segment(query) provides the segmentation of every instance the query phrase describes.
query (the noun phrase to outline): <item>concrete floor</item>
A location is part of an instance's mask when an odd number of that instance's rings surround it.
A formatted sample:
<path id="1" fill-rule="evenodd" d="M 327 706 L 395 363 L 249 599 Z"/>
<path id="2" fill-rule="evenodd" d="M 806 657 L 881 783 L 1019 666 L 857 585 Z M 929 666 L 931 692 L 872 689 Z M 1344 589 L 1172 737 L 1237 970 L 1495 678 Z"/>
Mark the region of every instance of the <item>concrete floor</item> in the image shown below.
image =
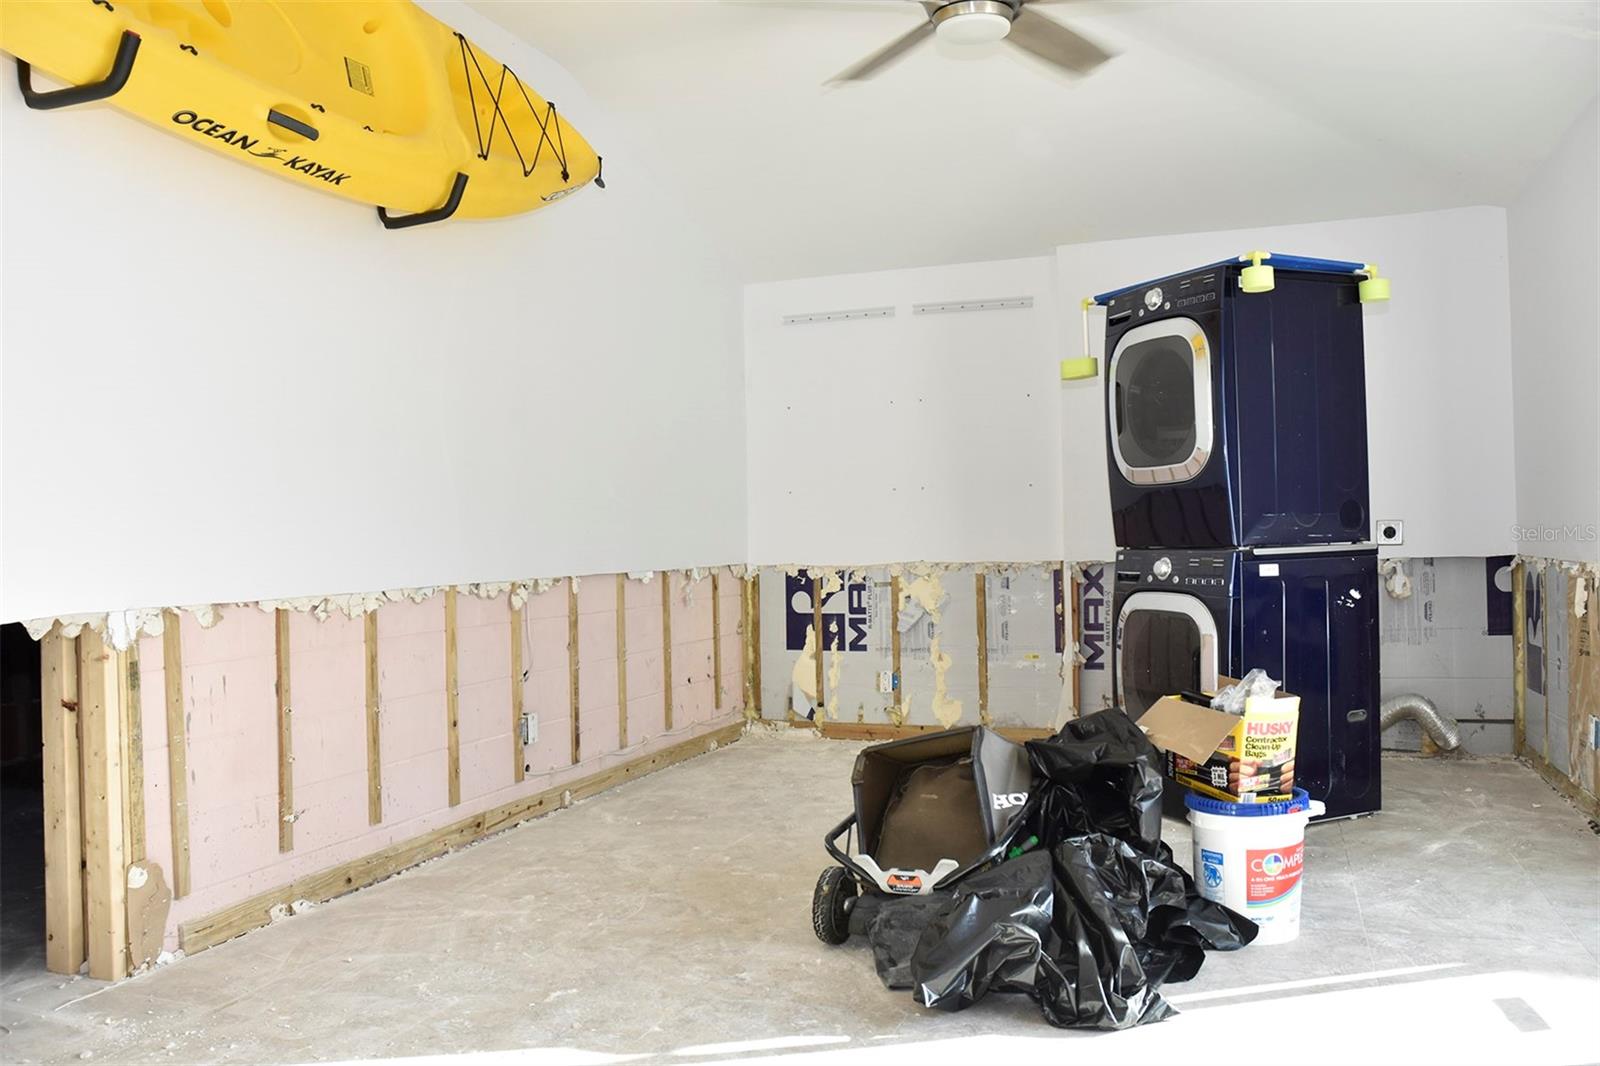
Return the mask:
<path id="1" fill-rule="evenodd" d="M 1530 771 L 1511 761 L 1387 760 L 1384 815 L 1312 828 L 1308 843 L 1303 934 L 1294 944 L 1212 955 L 1196 981 L 1166 989 L 1183 1014 L 1167 1022 L 1113 1035 L 1050 1030 L 1029 1001 L 996 996 L 961 1014 L 931 1013 L 879 985 L 865 946 L 823 947 L 810 933 L 808 897 L 824 858 L 819 836 L 849 809 L 849 769 L 858 746 L 786 731 L 750 736 L 729 748 L 646 778 L 272 927 L 115 986 L 44 974 L 6 939 L 0 1060 L 10 1061 L 287 1062 L 423 1057 L 439 1063 L 621 1061 L 664 1054 L 683 1062 L 785 1057 L 839 1061 L 935 1056 L 1059 1056 L 1067 1040 L 1074 1063 L 1218 1059 L 1206 1049 L 1233 1048 L 1267 1060 L 1307 1062 L 1580 1062 L 1596 1058 L 1595 1006 L 1600 1003 L 1600 836 Z M 1169 823 L 1172 844 L 1187 863 L 1184 827 Z"/>

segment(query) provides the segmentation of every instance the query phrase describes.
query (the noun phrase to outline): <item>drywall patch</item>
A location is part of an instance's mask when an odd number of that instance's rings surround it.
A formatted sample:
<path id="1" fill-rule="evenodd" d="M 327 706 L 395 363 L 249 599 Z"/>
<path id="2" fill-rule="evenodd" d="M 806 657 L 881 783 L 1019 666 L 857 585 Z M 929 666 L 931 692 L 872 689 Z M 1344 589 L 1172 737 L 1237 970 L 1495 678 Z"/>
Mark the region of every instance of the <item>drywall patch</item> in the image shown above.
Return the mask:
<path id="1" fill-rule="evenodd" d="M 829 719 L 839 720 L 839 693 L 842 669 L 843 653 L 840 649 L 842 638 L 838 633 L 838 624 L 836 620 L 830 624 L 834 635 L 831 646 L 828 670 L 826 712 Z"/>
<path id="2" fill-rule="evenodd" d="M 916 577 L 901 587 L 899 628 L 905 632 L 925 615 L 933 622 L 933 634 L 929 647 L 929 660 L 934 670 L 934 690 L 931 700 L 931 713 L 944 728 L 952 728 L 959 720 L 963 710 L 961 701 L 950 698 L 948 690 L 948 674 L 953 661 L 942 645 L 942 611 L 949 598 L 943 587 L 939 569 L 916 565 L 912 570 Z M 911 700 L 908 693 L 904 704 L 909 709 Z"/>
<path id="3" fill-rule="evenodd" d="M 158 962 L 172 899 L 172 894 L 159 863 L 130 864 L 127 873 L 127 908 L 130 963 L 135 970 Z"/>
<path id="4" fill-rule="evenodd" d="M 1395 558 L 1382 560 L 1379 568 L 1386 592 L 1394 599 L 1405 599 L 1411 596 L 1412 592 L 1411 582 L 1404 568 L 1404 560 Z"/>
<path id="5" fill-rule="evenodd" d="M 791 685 L 803 695 L 814 708 L 818 697 L 816 689 L 816 669 L 817 637 L 814 627 L 807 626 L 805 642 L 792 670 Z"/>
<path id="6" fill-rule="evenodd" d="M 962 701 L 949 698 L 947 682 L 948 673 L 952 662 L 951 657 L 941 649 L 941 638 L 936 635 L 932 640 L 930 648 L 930 659 L 934 667 L 935 685 L 931 709 L 934 716 L 944 728 L 953 728 L 962 715 Z"/>

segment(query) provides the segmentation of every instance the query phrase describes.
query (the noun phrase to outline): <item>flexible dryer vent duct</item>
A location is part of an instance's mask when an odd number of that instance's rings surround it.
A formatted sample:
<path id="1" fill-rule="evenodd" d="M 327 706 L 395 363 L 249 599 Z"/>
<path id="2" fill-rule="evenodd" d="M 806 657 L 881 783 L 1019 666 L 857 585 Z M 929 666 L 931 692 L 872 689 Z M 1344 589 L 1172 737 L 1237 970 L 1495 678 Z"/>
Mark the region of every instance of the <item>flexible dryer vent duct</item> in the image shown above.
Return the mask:
<path id="1" fill-rule="evenodd" d="M 1457 749 L 1460 742 L 1459 726 L 1455 719 L 1439 710 L 1432 701 L 1419 694 L 1407 694 L 1392 697 L 1383 701 L 1380 713 L 1380 730 L 1385 731 L 1399 721 L 1407 719 L 1415 720 L 1441 750 L 1450 751 Z"/>

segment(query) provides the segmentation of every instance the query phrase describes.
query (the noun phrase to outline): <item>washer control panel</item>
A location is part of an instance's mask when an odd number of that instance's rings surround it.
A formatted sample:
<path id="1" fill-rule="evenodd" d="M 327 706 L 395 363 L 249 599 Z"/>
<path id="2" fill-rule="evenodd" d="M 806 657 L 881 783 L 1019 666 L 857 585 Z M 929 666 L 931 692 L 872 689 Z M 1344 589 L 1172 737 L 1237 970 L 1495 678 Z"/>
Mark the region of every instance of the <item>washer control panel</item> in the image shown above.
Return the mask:
<path id="1" fill-rule="evenodd" d="M 1187 314 L 1217 309 L 1220 304 L 1223 270 L 1211 269 L 1190 275 L 1164 279 L 1161 283 L 1133 289 L 1115 296 L 1106 303 L 1108 327 L 1131 326 L 1150 319 L 1181 312 Z"/>
<path id="2" fill-rule="evenodd" d="M 1123 553 L 1119 558 L 1116 569 L 1119 580 L 1136 580 L 1140 586 L 1171 587 L 1200 591 L 1211 589 L 1225 589 L 1229 582 L 1229 559 L 1226 554 L 1212 555 L 1183 553 L 1176 555 L 1153 551 L 1143 551 L 1136 553 Z"/>

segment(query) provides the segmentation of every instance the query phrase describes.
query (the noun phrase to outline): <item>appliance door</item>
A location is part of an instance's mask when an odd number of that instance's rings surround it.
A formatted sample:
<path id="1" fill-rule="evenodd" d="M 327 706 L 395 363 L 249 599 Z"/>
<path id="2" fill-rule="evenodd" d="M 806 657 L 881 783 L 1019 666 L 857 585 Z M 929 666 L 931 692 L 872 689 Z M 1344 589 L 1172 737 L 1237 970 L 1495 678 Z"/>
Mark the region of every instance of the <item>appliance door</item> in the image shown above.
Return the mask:
<path id="1" fill-rule="evenodd" d="M 1130 595 L 1119 612 L 1116 631 L 1117 696 L 1127 716 L 1136 719 L 1159 698 L 1185 690 L 1199 692 L 1215 691 L 1218 675 L 1218 633 L 1214 615 L 1199 598 L 1178 592 L 1142 591 Z"/>
<path id="2" fill-rule="evenodd" d="M 1115 346 L 1108 370 L 1108 415 L 1113 458 L 1123 477 L 1132 484 L 1169 484 L 1191 480 L 1201 472 L 1213 450 L 1214 437 L 1210 346 L 1203 328 L 1193 320 L 1179 316 L 1128 329 Z"/>

